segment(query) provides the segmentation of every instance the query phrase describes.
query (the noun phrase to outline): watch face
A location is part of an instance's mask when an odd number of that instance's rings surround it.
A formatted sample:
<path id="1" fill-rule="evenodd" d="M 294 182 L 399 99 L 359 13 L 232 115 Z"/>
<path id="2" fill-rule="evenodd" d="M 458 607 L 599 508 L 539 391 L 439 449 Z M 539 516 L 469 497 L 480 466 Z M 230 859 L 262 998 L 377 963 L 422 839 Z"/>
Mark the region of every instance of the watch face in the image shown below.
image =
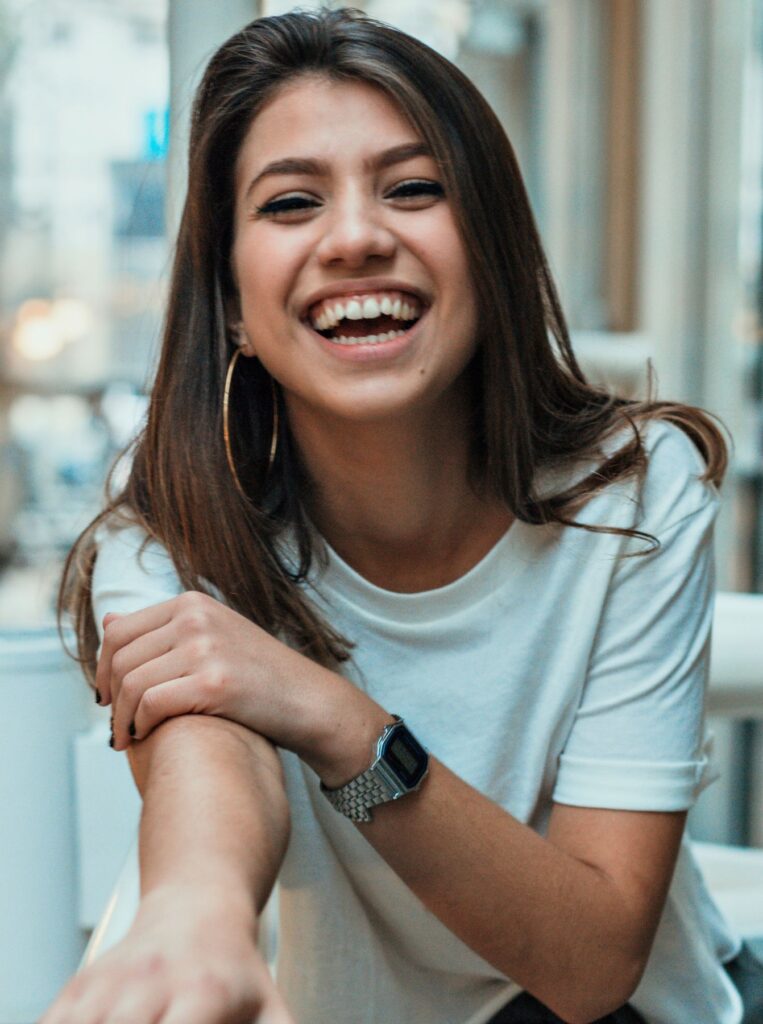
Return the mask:
<path id="1" fill-rule="evenodd" d="M 426 773 L 428 765 L 428 755 L 424 749 L 405 726 L 401 725 L 393 729 L 385 746 L 383 756 L 385 761 L 406 788 L 415 788 Z"/>

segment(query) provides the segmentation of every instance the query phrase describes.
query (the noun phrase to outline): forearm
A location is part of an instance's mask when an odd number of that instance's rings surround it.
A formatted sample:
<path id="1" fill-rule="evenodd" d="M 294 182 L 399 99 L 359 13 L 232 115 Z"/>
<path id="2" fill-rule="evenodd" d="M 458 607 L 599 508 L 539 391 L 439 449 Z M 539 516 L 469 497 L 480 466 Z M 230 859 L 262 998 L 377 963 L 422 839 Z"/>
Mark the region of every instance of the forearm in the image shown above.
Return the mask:
<path id="1" fill-rule="evenodd" d="M 651 926 L 607 873 L 555 844 L 555 836 L 542 837 L 450 771 L 434 758 L 430 758 L 430 771 L 419 792 L 374 808 L 372 823 L 359 826 L 363 834 L 423 903 L 455 934 L 481 956 L 569 1021 L 596 1019 L 627 1001 L 638 980 L 652 940 Z M 323 757 L 312 764 L 330 789 L 340 785 L 367 767 L 373 742 L 389 719 L 388 713 L 359 693 L 346 703 L 354 724 L 326 737 Z M 332 751 L 348 751 L 347 736 L 357 737 L 350 757 L 340 758 Z M 356 713 L 350 709 L 356 700 L 360 704 Z"/>
<path id="2" fill-rule="evenodd" d="M 168 720 L 145 739 L 129 746 L 130 763 L 143 800 L 140 836 L 141 889 L 144 896 L 159 888 L 188 886 L 223 892 L 245 902 L 253 917 L 261 910 L 272 887 L 288 842 L 289 816 L 279 759 L 270 742 L 237 724 L 215 717 L 191 715 Z"/>
<path id="3" fill-rule="evenodd" d="M 428 908 L 472 949 L 567 1019 L 573 1019 L 590 1005 L 592 1018 L 603 1015 L 595 993 L 622 1004 L 629 997 L 629 978 L 636 978 L 638 967 L 637 945 L 629 943 L 628 910 L 614 885 L 594 868 L 575 859 L 521 823 L 432 759 L 429 775 L 420 791 L 399 801 L 374 808 L 372 824 L 359 826 L 365 837 Z"/>

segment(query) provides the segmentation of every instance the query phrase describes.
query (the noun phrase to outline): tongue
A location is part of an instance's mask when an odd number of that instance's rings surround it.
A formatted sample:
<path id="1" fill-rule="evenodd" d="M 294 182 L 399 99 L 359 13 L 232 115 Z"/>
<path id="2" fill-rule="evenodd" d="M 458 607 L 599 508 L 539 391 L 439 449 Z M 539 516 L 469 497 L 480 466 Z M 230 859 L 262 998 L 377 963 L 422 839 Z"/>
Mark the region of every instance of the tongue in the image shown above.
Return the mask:
<path id="1" fill-rule="evenodd" d="M 407 325 L 389 315 L 382 315 L 376 318 L 370 319 L 352 320 L 344 319 L 331 331 L 332 336 L 342 335 L 355 338 L 386 333 L 392 330 L 402 329 Z"/>

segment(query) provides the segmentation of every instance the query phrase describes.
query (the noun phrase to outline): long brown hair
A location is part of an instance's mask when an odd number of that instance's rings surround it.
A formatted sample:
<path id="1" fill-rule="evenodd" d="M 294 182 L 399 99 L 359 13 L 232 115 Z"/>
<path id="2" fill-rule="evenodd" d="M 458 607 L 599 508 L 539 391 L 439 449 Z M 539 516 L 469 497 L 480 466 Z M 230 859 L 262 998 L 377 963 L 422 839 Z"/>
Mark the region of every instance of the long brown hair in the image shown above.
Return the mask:
<path id="1" fill-rule="evenodd" d="M 235 462 L 244 493 L 237 490 L 226 461 L 222 430 L 222 398 L 226 368 L 234 348 L 226 328 L 226 313 L 236 301 L 230 263 L 233 234 L 233 170 L 242 141 L 259 110 L 285 82 L 306 74 L 342 81 L 360 81 L 379 87 L 397 103 L 427 143 L 439 165 L 469 259 L 479 312 L 479 348 L 470 372 L 475 389 L 471 472 L 475 488 L 502 501 L 524 523 L 578 526 L 573 517 L 590 498 L 612 481 L 644 472 L 647 458 L 638 426 L 650 417 L 671 420 L 691 437 L 708 463 L 705 478 L 719 483 L 727 462 L 723 437 L 707 413 L 675 403 L 626 401 L 588 383 L 576 360 L 513 151 L 496 116 L 473 84 L 453 65 L 418 40 L 346 8 L 257 19 L 226 42 L 211 59 L 194 101 L 190 141 L 188 191 L 176 248 L 161 354 L 145 427 L 134 444 L 130 478 L 119 495 L 108 495 L 105 509 L 78 538 L 65 564 L 59 597 L 59 617 L 67 609 L 74 617 L 81 663 L 92 679 L 98 641 L 89 597 L 97 528 L 104 519 L 136 522 L 168 549 L 183 585 L 189 589 L 219 588 L 233 607 L 269 631 L 289 638 L 311 657 L 328 665 L 347 656 L 347 643 L 317 613 L 299 585 L 310 569 L 313 541 L 306 512 L 310 489 L 281 408 L 278 456 L 267 469 L 277 390 L 257 359 L 240 360 L 230 404 Z M 562 493 L 541 496 L 536 489 L 538 470 L 592 457 L 599 465 L 594 473 Z M 297 541 L 298 565 L 285 558 L 278 541 L 287 525 Z M 629 425 L 628 441 L 606 458 L 601 443 Z"/>

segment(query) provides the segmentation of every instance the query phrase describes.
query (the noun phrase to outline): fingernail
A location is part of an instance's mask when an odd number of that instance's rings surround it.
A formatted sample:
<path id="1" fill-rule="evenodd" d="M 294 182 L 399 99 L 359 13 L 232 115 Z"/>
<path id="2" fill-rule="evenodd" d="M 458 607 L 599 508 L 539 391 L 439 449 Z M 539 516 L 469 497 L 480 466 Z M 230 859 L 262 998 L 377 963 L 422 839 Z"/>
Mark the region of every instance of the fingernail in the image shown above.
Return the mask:
<path id="1" fill-rule="evenodd" d="M 101 702 L 101 695 L 99 689 L 95 688 L 95 700 L 96 704 L 100 704 Z"/>
<path id="2" fill-rule="evenodd" d="M 134 738 L 136 735 L 136 730 L 135 723 L 131 722 L 129 726 L 129 735 Z"/>
<path id="3" fill-rule="evenodd" d="M 112 730 L 110 736 L 109 743 L 110 748 L 114 748 L 115 739 L 113 729 Z"/>

